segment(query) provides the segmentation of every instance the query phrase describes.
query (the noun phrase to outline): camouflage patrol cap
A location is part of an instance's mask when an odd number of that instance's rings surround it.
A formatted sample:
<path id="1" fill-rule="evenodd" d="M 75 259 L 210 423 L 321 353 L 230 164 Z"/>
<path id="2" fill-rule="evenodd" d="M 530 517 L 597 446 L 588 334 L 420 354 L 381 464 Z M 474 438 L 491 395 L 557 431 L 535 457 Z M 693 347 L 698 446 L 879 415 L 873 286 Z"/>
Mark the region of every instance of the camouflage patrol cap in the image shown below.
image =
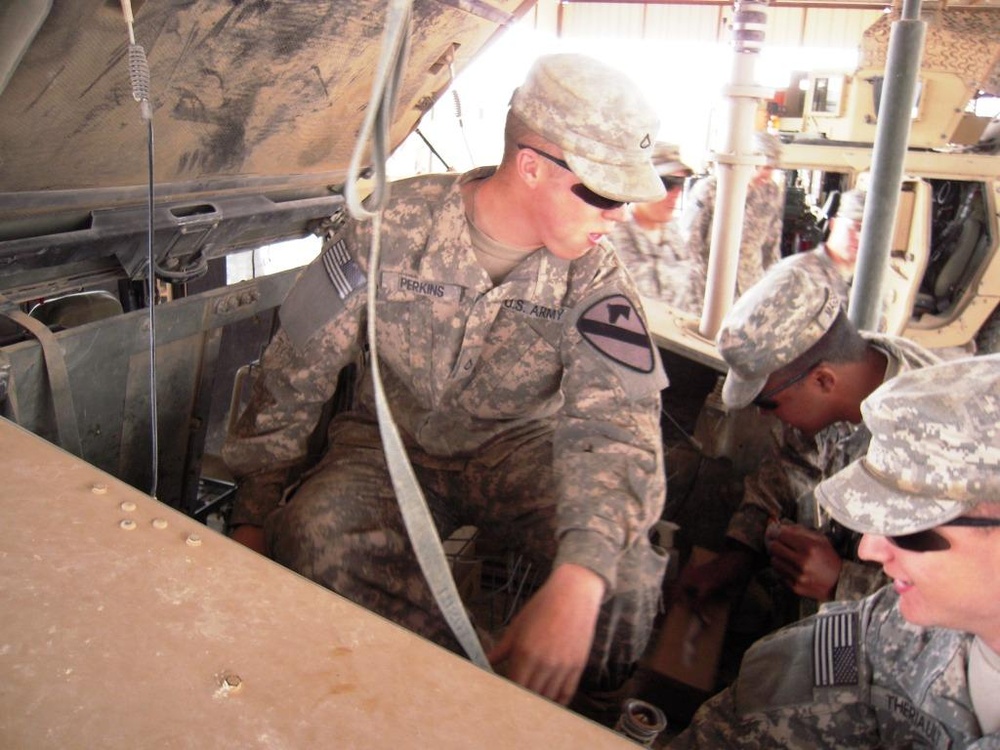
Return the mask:
<path id="1" fill-rule="evenodd" d="M 820 340 L 833 324 L 841 307 L 841 301 L 837 294 L 813 275 L 796 266 L 779 264 L 770 269 L 763 277 L 738 299 L 724 319 L 716 340 L 718 351 L 729 366 L 722 394 L 724 403 L 732 409 L 748 406 L 762 390 L 769 376 L 794 361 Z"/>
<path id="2" fill-rule="evenodd" d="M 692 169 L 682 160 L 679 147 L 673 144 L 659 141 L 654 144 L 652 158 L 653 165 L 658 175 L 662 177 L 680 175 L 689 175 L 693 173 Z"/>
<path id="3" fill-rule="evenodd" d="M 773 167 L 777 166 L 780 160 L 783 148 L 781 141 L 775 136 L 765 132 L 759 132 L 754 134 L 753 141 L 753 147 L 754 153 L 764 155 L 767 165 Z"/>
<path id="4" fill-rule="evenodd" d="M 838 522 L 858 531 L 883 535 L 906 534 L 932 528 L 964 514 L 979 503 L 1000 501 L 1000 354 L 950 361 L 939 365 L 903 373 L 877 389 L 862 404 L 862 416 L 873 437 L 866 456 L 817 486 L 816 496 Z"/>
<path id="5" fill-rule="evenodd" d="M 861 222 L 863 217 L 866 195 L 865 191 L 858 189 L 852 189 L 842 194 L 838 208 L 835 216 L 839 218 L 845 218 L 852 221 Z"/>
<path id="6" fill-rule="evenodd" d="M 665 190 L 651 162 L 654 138 L 659 128 L 659 119 L 636 85 L 624 74 L 588 56 L 577 54 L 555 54 L 541 57 L 535 62 L 523 84 L 513 93 L 511 111 L 534 132 L 562 148 L 566 162 L 585 186 L 605 197 L 626 202 L 642 202 L 658 200 L 664 196 Z"/>

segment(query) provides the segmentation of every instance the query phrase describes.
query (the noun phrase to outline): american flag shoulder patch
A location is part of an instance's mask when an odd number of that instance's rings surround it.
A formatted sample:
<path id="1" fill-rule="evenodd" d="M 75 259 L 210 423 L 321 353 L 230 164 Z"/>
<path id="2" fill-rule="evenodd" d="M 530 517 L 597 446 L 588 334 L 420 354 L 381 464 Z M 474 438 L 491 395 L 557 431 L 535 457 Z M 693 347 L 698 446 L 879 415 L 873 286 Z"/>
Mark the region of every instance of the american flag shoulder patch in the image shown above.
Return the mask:
<path id="1" fill-rule="evenodd" d="M 365 285 L 366 277 L 356 262 L 348 252 L 345 240 L 341 239 L 323 251 L 322 264 L 338 296 L 342 300 L 346 299 L 351 293 Z"/>
<path id="2" fill-rule="evenodd" d="M 858 615 L 852 611 L 818 616 L 815 627 L 813 649 L 814 687 L 829 687 L 857 684 L 859 678 L 857 641 L 858 629 Z"/>
<path id="3" fill-rule="evenodd" d="M 583 338 L 602 354 L 631 369 L 643 373 L 653 372 L 655 361 L 651 340 L 640 315 L 629 299 L 621 295 L 612 295 L 596 302 L 589 307 L 578 320 L 577 327 Z"/>

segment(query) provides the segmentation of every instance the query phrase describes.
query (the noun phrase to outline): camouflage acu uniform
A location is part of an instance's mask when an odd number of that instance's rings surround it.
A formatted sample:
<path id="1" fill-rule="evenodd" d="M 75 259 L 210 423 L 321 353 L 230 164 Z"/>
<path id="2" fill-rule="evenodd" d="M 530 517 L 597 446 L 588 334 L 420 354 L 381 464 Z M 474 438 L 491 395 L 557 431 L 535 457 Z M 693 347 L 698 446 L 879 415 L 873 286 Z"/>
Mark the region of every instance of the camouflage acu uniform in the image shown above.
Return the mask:
<path id="1" fill-rule="evenodd" d="M 757 642 L 745 656 L 737 682 L 701 707 L 687 730 L 669 744 L 670 749 L 766 748 L 849 748 L 856 750 L 871 748 L 1000 748 L 1000 733 L 983 736 L 970 700 L 967 666 L 974 636 L 953 630 L 920 627 L 905 622 L 897 605 L 898 597 L 889 586 L 864 600 L 824 605 L 819 615 L 806 619 Z"/>
<path id="2" fill-rule="evenodd" d="M 701 256 L 689 257 L 686 252 L 678 221 L 670 221 L 655 232 L 648 232 L 631 219 L 616 225 L 610 237 L 623 264 L 634 279 L 641 295 L 666 302 L 687 312 L 698 313 L 702 303 L 705 272 Z"/>
<path id="3" fill-rule="evenodd" d="M 648 337 L 634 285 L 608 245 L 597 246 L 577 261 L 560 260 L 543 249 L 531 254 L 496 287 L 474 257 L 460 185 L 491 173 L 480 169 L 461 178 L 454 175 L 424 176 L 392 184 L 392 201 L 384 213 L 377 309 L 380 358 L 387 397 L 442 537 L 466 523 L 475 525 L 528 556 L 544 570 L 564 562 L 583 565 L 606 579 L 609 599 L 601 612 L 589 674 L 635 662 L 645 646 L 657 606 L 665 558 L 649 544 L 648 528 L 659 519 L 665 496 L 664 466 L 658 426 L 660 391 L 667 384 L 658 355 Z M 450 648 L 458 649 L 424 582 L 401 521 L 381 450 L 370 376 L 362 371 L 354 409 L 333 417 L 326 454 L 304 476 L 287 503 L 275 511 L 283 490 L 305 463 L 308 440 L 341 370 L 365 351 L 365 281 L 370 225 L 348 222 L 304 273 L 280 310 L 281 327 L 264 356 L 251 400 L 223 454 L 241 482 L 232 522 L 263 524 L 275 559 L 326 586 Z"/>
<path id="4" fill-rule="evenodd" d="M 783 213 L 783 190 L 771 180 L 764 183 L 753 181 L 748 186 L 737 276 L 736 296 L 741 295 L 762 277 L 765 270 L 781 258 L 781 237 Z M 698 181 L 691 191 L 682 227 L 686 240 L 688 255 L 701 258 L 705 270 L 708 264 L 717 182 L 713 175 Z"/>
<path id="5" fill-rule="evenodd" d="M 788 519 L 820 528 L 828 537 L 843 560 L 843 564 L 834 595 L 836 599 L 855 599 L 868 595 L 883 585 L 886 580 L 879 567 L 859 561 L 856 553 L 860 535 L 850 531 L 826 518 L 817 518 L 813 489 L 823 479 L 836 473 L 866 453 L 871 436 L 864 424 L 853 425 L 846 422 L 837 422 L 816 434 L 812 441 L 790 426 L 784 426 L 781 444 L 744 483 L 744 497 L 729 523 L 726 536 L 763 554 L 766 527 L 769 519 Z M 898 337 L 862 332 L 862 336 L 887 357 L 886 381 L 903 372 L 937 363 L 938 358 L 912 342 Z"/>

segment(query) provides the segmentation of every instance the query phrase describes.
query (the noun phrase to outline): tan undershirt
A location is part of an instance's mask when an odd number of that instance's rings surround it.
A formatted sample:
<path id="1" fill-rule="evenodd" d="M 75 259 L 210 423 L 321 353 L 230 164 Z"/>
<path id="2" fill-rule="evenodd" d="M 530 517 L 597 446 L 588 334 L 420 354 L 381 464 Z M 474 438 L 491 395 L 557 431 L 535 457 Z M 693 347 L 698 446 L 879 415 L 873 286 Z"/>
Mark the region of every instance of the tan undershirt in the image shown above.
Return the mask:
<path id="1" fill-rule="evenodd" d="M 1000 655 L 993 651 L 977 636 L 974 640 L 970 653 L 968 672 L 969 689 L 974 710 L 984 735 L 991 734 L 1000 731 Z"/>
<path id="2" fill-rule="evenodd" d="M 469 196 L 469 205 L 466 214 L 474 253 L 477 260 L 487 273 L 494 284 L 500 284 L 508 273 L 527 257 L 538 250 L 538 247 L 526 248 L 516 247 L 502 243 L 489 236 L 476 225 L 476 197 L 482 181 L 473 188 Z"/>

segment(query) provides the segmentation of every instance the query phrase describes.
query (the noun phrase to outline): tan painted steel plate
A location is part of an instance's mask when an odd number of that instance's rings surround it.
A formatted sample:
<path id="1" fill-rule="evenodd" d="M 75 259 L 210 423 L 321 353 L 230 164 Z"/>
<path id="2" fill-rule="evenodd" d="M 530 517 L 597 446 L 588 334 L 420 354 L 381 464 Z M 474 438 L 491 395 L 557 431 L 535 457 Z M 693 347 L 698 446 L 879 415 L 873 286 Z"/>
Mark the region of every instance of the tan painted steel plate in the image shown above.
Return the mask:
<path id="1" fill-rule="evenodd" d="M 4 458 L 0 495 L 2 610 L 0 614 L 0 747 L 7 748 L 361 748 L 634 748 L 634 744 L 473 665 L 265 559 L 1 418 L 0 449 Z"/>

